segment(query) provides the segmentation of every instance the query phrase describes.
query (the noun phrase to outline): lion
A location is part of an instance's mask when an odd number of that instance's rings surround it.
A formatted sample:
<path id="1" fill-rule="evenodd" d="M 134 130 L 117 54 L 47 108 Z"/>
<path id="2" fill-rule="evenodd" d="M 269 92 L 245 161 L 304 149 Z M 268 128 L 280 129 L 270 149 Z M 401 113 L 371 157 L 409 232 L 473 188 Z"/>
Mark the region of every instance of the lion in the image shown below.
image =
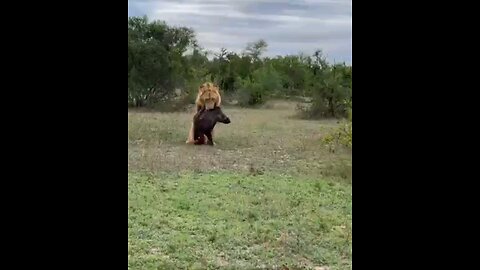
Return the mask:
<path id="1" fill-rule="evenodd" d="M 196 100 L 196 113 L 203 109 L 212 109 L 221 106 L 221 97 L 220 93 L 219 88 L 210 82 L 207 82 L 202 84 L 199 88 Z M 193 136 L 193 121 L 192 123 L 186 143 L 188 144 L 192 144 L 195 142 Z"/>

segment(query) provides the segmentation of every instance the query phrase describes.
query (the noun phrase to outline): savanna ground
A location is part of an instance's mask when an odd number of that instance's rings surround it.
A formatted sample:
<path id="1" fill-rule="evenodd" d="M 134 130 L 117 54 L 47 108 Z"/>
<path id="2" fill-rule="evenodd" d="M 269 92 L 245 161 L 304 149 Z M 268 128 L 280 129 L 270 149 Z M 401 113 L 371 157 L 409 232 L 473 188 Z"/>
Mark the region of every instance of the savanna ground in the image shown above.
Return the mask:
<path id="1" fill-rule="evenodd" d="M 133 269 L 277 269 L 286 266 L 290 269 L 352 269 L 352 201 L 351 178 L 352 163 L 351 150 L 338 149 L 333 153 L 321 143 L 321 138 L 338 124 L 335 120 L 312 121 L 295 119 L 295 104 L 277 101 L 261 109 L 245 109 L 225 106 L 224 111 L 232 120 L 230 125 L 217 124 L 214 135 L 216 147 L 185 145 L 186 137 L 191 124 L 192 112 L 178 113 L 164 113 L 128 110 L 128 268 Z"/>

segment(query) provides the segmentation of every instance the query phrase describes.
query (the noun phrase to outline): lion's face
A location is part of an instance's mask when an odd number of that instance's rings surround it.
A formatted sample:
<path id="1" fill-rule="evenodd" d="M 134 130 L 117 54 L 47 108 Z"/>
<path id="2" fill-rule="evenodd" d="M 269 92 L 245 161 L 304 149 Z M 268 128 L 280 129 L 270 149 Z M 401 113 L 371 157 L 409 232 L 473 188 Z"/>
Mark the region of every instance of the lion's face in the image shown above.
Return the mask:
<path id="1" fill-rule="evenodd" d="M 204 105 L 207 109 L 211 109 L 215 107 L 215 105 L 219 106 L 221 101 L 219 100 L 221 100 L 219 92 L 219 88 L 214 85 L 211 83 L 205 83 L 200 86 L 197 100 L 200 105 Z"/>

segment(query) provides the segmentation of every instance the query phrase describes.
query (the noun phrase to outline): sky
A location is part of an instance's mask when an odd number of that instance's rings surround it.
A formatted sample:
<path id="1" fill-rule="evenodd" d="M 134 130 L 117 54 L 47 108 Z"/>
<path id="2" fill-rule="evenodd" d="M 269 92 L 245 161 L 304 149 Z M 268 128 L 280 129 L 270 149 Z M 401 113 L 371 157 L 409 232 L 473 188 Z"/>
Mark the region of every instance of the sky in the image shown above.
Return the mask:
<path id="1" fill-rule="evenodd" d="M 140 16 L 147 15 L 150 20 L 162 20 L 173 26 L 186 26 L 194 29 L 200 45 L 204 48 L 218 53 L 222 47 L 238 53 L 242 52 L 248 43 L 262 38 L 267 42 L 268 46 L 265 56 L 271 56 L 304 53 L 311 54 L 317 49 L 321 49 L 330 62 L 341 62 L 352 63 L 352 0 L 128 0 L 128 16 Z"/>

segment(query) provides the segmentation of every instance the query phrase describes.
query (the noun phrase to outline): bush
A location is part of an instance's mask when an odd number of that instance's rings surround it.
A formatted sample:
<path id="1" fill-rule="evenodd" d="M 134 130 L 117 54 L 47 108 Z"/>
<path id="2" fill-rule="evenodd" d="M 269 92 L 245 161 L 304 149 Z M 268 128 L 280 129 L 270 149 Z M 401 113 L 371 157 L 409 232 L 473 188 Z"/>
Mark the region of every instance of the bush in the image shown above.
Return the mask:
<path id="1" fill-rule="evenodd" d="M 262 90 L 259 84 L 251 81 L 248 79 L 240 81 L 240 85 L 238 88 L 237 93 L 238 105 L 242 106 L 243 107 L 249 107 L 262 104 L 266 101 L 265 100 L 262 91 Z"/>
<path id="2" fill-rule="evenodd" d="M 335 152 L 338 146 L 341 146 L 350 149 L 352 149 L 352 121 L 345 121 L 335 130 L 331 133 L 324 137 L 322 141 L 328 148 L 331 152 Z"/>
<path id="3" fill-rule="evenodd" d="M 338 66 L 329 67 L 321 71 L 312 85 L 311 91 L 313 96 L 312 105 L 306 108 L 300 109 L 304 118 L 326 118 L 328 117 L 343 118 L 348 117 L 348 111 L 351 107 L 352 100 L 351 77 L 351 68 L 343 65 L 336 65 Z"/>
<path id="4" fill-rule="evenodd" d="M 345 105 L 349 108 L 346 111 L 347 119 L 342 121 L 341 125 L 331 133 L 324 137 L 323 140 L 324 144 L 328 147 L 330 151 L 334 152 L 337 147 L 340 146 L 350 149 L 352 149 L 352 110 L 351 105 L 352 107 L 351 101 Z"/>
<path id="5" fill-rule="evenodd" d="M 281 81 L 281 77 L 277 71 L 270 65 L 267 65 L 253 72 L 252 79 L 237 79 L 240 85 L 238 87 L 238 97 L 239 105 L 247 107 L 250 106 L 261 105 L 265 103 L 270 95 L 274 93 L 278 90 L 282 88 Z"/>

